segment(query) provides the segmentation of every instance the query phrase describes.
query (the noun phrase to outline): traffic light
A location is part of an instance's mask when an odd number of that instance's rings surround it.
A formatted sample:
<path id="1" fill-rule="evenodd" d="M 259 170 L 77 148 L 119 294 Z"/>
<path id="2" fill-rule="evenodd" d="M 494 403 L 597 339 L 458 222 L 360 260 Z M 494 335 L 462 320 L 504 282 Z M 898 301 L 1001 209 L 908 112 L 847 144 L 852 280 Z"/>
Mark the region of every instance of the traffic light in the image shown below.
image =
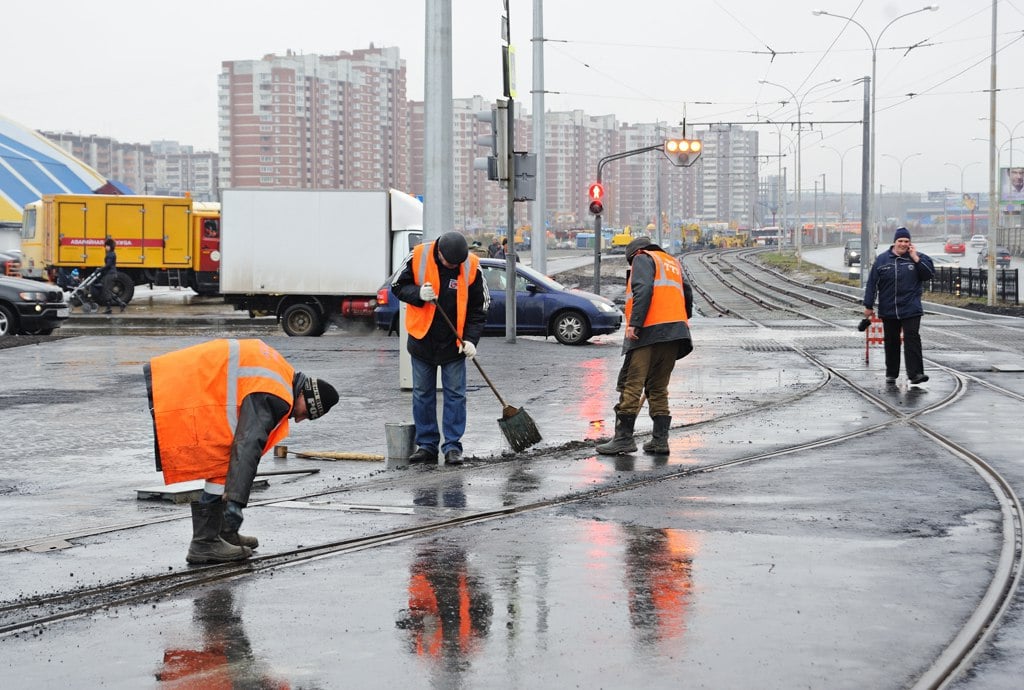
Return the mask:
<path id="1" fill-rule="evenodd" d="M 474 169 L 487 171 L 489 180 L 508 180 L 508 138 L 507 101 L 499 99 L 491 110 L 474 113 L 478 121 L 490 123 L 490 134 L 479 135 L 476 144 L 490 148 L 490 155 L 483 157 L 474 158 Z"/>
<path id="2" fill-rule="evenodd" d="M 702 152 L 702 141 L 698 139 L 667 139 L 664 143 L 663 150 L 666 156 L 673 165 L 684 167 L 688 167 L 697 161 Z"/>
<path id="3" fill-rule="evenodd" d="M 590 212 L 595 215 L 599 215 L 603 212 L 604 208 L 603 200 L 605 191 L 602 184 L 595 182 L 589 186 L 588 190 L 589 208 Z"/>

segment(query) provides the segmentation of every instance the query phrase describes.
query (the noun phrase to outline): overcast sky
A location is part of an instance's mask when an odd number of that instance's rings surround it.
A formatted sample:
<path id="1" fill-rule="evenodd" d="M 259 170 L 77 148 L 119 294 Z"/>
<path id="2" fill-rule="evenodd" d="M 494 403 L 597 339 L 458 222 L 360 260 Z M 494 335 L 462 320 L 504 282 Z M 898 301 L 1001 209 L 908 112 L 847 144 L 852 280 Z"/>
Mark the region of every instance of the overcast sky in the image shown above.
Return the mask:
<path id="1" fill-rule="evenodd" d="M 791 90 L 802 100 L 803 190 L 813 190 L 815 178 L 832 192 L 840 187 L 840 154 L 823 146 L 846 152 L 861 142 L 860 124 L 837 124 L 862 118 L 864 90 L 856 80 L 871 73 L 871 41 L 877 42 L 877 184 L 898 191 L 902 161 L 904 191 L 959 190 L 962 175 L 966 192 L 987 191 L 989 88 L 992 33 L 991 0 L 946 0 L 939 9 L 889 21 L 926 5 L 912 0 L 630 0 L 544 0 L 546 109 L 611 114 L 626 122 L 707 123 L 797 120 Z M 408 67 L 408 98 L 422 100 L 425 0 L 180 0 L 173 2 L 38 0 L 4 4 L 4 35 L 0 43 L 0 114 L 32 128 L 109 136 L 128 143 L 170 138 L 203 149 L 217 148 L 216 82 L 222 60 L 254 59 L 273 52 L 330 53 L 375 46 L 398 46 Z M 500 0 L 453 0 L 453 95 L 500 97 Z M 1015 127 L 1015 161 L 1024 163 L 1024 76 L 1011 66 L 1024 64 L 1024 0 L 1000 0 L 997 32 L 998 80 L 997 144 L 1003 145 L 1003 166 L 1010 161 L 1010 130 Z M 519 98 L 531 111 L 533 0 L 510 0 L 512 39 L 518 51 Z M 842 186 L 848 191 L 859 191 L 859 148 L 846 154 Z M 796 125 L 782 125 L 783 163 L 793 180 Z M 761 153 L 777 153 L 780 128 L 762 124 Z M 835 17 L 812 16 L 812 8 L 856 18 L 868 32 Z M 778 158 L 763 162 L 766 175 L 778 171 Z M 758 84 L 763 79 L 786 87 Z"/>

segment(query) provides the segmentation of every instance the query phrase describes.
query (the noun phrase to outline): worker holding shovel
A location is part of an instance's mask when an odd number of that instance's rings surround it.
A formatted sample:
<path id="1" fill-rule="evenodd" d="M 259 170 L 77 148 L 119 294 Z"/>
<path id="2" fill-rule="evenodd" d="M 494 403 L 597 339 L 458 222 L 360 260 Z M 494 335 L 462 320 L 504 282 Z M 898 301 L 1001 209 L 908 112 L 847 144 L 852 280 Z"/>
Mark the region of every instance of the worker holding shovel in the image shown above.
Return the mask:
<path id="1" fill-rule="evenodd" d="M 155 357 L 143 367 L 154 425 L 156 466 L 163 473 L 166 484 L 205 478 L 205 486 L 199 501 L 191 503 L 193 534 L 186 560 L 193 564 L 227 562 L 247 559 L 258 545 L 256 538 L 238 534 L 261 456 L 289 435 L 289 421 L 321 418 L 340 398 L 331 384 L 296 371 L 278 352 L 258 339 L 232 340 L 218 339 Z"/>
<path id="2" fill-rule="evenodd" d="M 690 286 L 684 282 L 680 263 L 647 237 L 639 237 L 630 242 L 625 252 L 631 269 L 627 285 L 625 312 L 626 332 L 623 346 L 624 360 L 617 381 L 619 400 L 615 407 L 616 417 L 614 438 L 595 447 L 598 453 L 612 455 L 635 452 L 637 447 L 633 437 L 635 422 L 646 395 L 653 424 L 652 439 L 643 446 L 645 452 L 664 455 L 669 453 L 668 434 L 671 424 L 671 415 L 668 402 L 668 385 L 677 359 L 684 357 L 693 350 L 688 320 L 692 310 L 692 292 Z"/>
<path id="3" fill-rule="evenodd" d="M 466 359 L 476 357 L 476 344 L 481 337 L 486 320 L 489 295 L 480 271 L 478 257 L 470 253 L 467 241 L 462 234 L 454 231 L 443 234 L 435 241 L 418 245 L 406 260 L 392 287 L 394 294 L 409 306 L 406 310 L 407 348 L 411 356 L 413 380 L 413 413 L 417 449 L 409 458 L 410 463 L 437 463 L 439 450 L 446 464 L 457 465 L 463 462 L 462 438 L 466 425 Z M 436 379 L 439 366 L 443 391 L 443 427 L 438 427 L 436 402 Z"/>

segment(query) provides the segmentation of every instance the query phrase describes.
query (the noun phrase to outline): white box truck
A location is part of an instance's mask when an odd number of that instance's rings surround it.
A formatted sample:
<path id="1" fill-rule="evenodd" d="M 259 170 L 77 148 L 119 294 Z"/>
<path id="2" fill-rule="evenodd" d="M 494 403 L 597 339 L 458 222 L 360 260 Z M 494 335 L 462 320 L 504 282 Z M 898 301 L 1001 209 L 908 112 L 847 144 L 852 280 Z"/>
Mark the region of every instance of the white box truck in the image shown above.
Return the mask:
<path id="1" fill-rule="evenodd" d="M 351 319 L 372 321 L 378 289 L 423 236 L 423 203 L 416 198 L 400 191 L 229 189 L 222 193 L 222 236 L 221 291 L 227 303 L 254 316 L 275 315 L 289 336 L 321 336 L 329 325 Z"/>

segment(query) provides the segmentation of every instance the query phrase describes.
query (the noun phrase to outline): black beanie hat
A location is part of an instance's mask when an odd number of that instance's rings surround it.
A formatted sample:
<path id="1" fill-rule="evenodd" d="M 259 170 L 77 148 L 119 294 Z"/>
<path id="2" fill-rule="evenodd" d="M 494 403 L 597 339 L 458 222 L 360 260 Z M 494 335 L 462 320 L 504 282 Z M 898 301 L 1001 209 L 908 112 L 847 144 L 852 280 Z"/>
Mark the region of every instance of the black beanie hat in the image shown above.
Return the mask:
<path id="1" fill-rule="evenodd" d="M 911 239 L 911 236 L 908 230 L 904 227 L 900 227 L 895 230 L 893 242 L 902 238 Z"/>
<path id="2" fill-rule="evenodd" d="M 631 264 L 634 257 L 637 252 L 650 246 L 653 244 L 651 238 L 643 235 L 632 240 L 628 245 L 626 249 L 626 256 L 627 262 Z"/>
<path id="3" fill-rule="evenodd" d="M 301 389 L 310 419 L 316 419 L 327 413 L 339 400 L 339 395 L 334 387 L 324 380 L 307 377 Z"/>
<path id="4" fill-rule="evenodd" d="M 441 254 L 447 262 L 454 265 L 458 265 L 465 261 L 469 254 L 468 244 L 465 236 L 458 232 L 452 231 L 442 234 L 438 241 L 438 248 Z"/>

